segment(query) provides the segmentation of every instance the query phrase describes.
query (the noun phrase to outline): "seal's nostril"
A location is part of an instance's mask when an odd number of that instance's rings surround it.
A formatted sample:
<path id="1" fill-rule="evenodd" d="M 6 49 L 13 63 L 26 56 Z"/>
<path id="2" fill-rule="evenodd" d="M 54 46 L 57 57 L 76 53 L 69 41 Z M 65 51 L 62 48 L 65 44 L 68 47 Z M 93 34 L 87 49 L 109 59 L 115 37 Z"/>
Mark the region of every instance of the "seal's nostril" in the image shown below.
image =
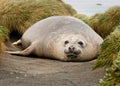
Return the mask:
<path id="1" fill-rule="evenodd" d="M 73 53 L 77 55 L 79 53 L 75 52 Z"/>
<path id="2" fill-rule="evenodd" d="M 73 51 L 72 47 L 69 47 L 69 51 L 72 52 Z"/>
<path id="3" fill-rule="evenodd" d="M 82 52 L 80 51 L 75 51 L 74 54 L 76 55 L 78 55 Z"/>
<path id="4" fill-rule="evenodd" d="M 75 50 L 75 47 L 73 47 L 73 50 Z"/>
<path id="5" fill-rule="evenodd" d="M 69 47 L 70 52 L 71 51 L 71 47 Z"/>
<path id="6" fill-rule="evenodd" d="M 73 52 L 75 49 L 75 47 L 71 46 L 68 48 L 70 52 Z"/>

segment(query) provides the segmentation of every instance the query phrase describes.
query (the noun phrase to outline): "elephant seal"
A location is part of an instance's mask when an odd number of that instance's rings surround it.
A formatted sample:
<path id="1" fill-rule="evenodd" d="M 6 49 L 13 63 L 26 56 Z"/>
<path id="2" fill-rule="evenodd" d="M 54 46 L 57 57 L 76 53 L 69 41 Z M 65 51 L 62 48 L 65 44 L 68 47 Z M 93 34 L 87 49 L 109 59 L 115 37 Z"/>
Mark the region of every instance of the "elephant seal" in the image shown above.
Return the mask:
<path id="1" fill-rule="evenodd" d="M 23 55 L 28 56 L 26 55 L 34 54 L 40 57 L 46 57 L 56 59 L 63 61 L 88 61 L 93 59 L 99 54 L 100 50 L 100 45 L 103 41 L 103 40 L 96 32 L 92 30 L 89 26 L 79 19 L 73 17 L 67 16 L 53 16 L 42 20 L 36 23 L 26 30 L 26 31 L 21 38 L 21 39 L 14 43 L 12 44 L 17 45 L 21 43 L 24 49 L 25 50 L 19 51 L 10 51 L 7 53 L 19 55 Z"/>

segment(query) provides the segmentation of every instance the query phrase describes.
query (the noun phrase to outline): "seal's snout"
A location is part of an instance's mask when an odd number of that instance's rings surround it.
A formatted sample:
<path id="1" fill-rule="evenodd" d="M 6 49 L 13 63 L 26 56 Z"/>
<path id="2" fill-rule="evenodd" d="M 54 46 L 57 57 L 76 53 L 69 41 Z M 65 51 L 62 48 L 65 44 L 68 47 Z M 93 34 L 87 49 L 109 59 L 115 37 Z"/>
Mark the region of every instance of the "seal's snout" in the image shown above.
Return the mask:
<path id="1" fill-rule="evenodd" d="M 70 58 L 77 58 L 81 53 L 81 51 L 77 49 L 73 46 L 69 46 L 67 50 L 64 51 L 67 57 Z"/>
<path id="2" fill-rule="evenodd" d="M 74 52 L 75 48 L 76 47 L 71 46 L 68 48 L 70 52 Z"/>

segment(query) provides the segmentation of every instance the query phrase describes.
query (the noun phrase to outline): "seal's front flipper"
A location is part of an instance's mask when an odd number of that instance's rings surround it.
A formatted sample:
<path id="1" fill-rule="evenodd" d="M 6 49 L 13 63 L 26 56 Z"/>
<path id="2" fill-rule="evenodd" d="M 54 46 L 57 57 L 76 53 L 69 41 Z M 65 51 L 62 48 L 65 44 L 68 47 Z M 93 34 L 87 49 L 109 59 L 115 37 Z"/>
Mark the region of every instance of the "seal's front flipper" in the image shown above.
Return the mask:
<path id="1" fill-rule="evenodd" d="M 18 41 L 17 39 L 17 41 L 12 43 L 13 46 L 17 46 L 22 44 L 22 42 L 20 38 Z"/>
<path id="2" fill-rule="evenodd" d="M 20 55 L 27 56 L 31 54 L 34 48 L 33 46 L 35 46 L 31 44 L 29 47 L 21 51 L 7 51 L 5 52 L 11 54 L 16 55 Z"/>

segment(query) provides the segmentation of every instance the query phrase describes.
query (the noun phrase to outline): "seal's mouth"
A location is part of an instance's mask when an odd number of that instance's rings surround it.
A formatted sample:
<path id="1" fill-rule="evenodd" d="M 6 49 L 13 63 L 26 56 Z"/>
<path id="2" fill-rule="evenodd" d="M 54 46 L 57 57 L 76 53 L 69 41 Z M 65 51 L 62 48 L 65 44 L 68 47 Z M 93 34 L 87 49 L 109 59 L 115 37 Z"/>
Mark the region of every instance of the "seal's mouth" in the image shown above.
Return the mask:
<path id="1" fill-rule="evenodd" d="M 67 50 L 64 51 L 67 57 L 73 59 L 79 57 L 81 53 L 80 50 L 71 51 Z"/>
<path id="2" fill-rule="evenodd" d="M 67 58 L 77 58 L 78 56 L 79 55 L 69 54 L 65 56 L 69 57 Z"/>

